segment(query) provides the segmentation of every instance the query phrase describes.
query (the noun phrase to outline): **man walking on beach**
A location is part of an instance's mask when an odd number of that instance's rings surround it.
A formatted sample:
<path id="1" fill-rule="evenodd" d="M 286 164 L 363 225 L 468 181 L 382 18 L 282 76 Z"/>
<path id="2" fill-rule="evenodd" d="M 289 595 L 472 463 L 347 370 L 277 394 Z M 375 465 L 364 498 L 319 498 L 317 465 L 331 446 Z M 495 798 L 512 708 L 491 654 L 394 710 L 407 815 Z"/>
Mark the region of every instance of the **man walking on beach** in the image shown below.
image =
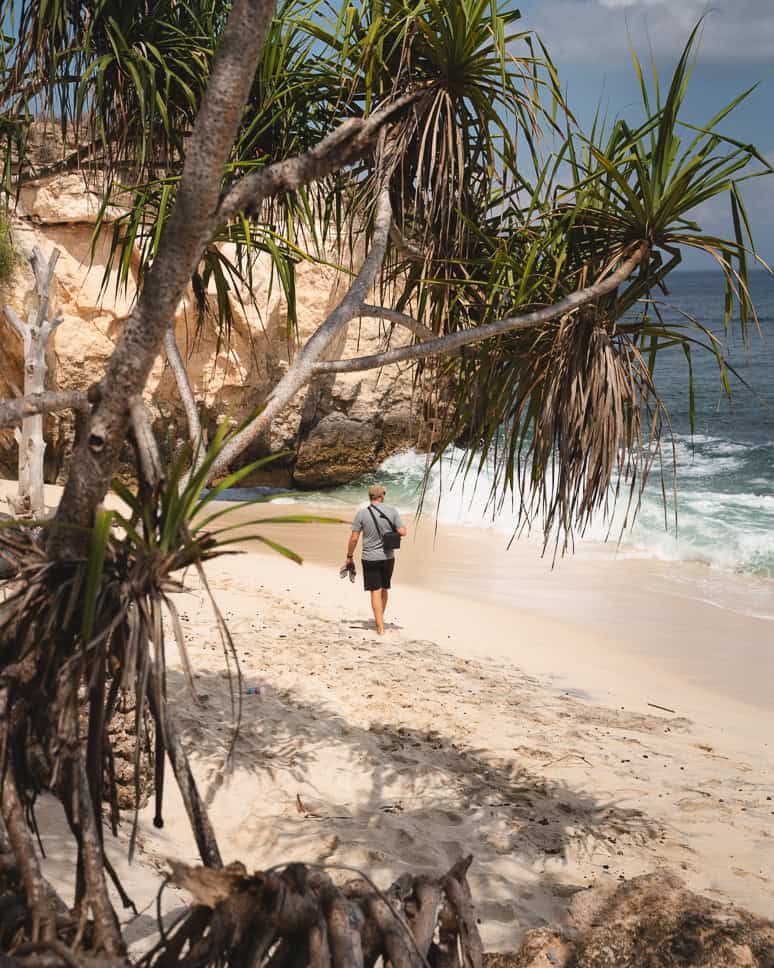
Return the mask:
<path id="1" fill-rule="evenodd" d="M 384 635 L 384 617 L 395 561 L 393 548 L 384 548 L 383 537 L 386 532 L 395 531 L 402 537 L 406 535 L 406 529 L 396 508 L 383 505 L 386 491 L 383 486 L 376 484 L 368 488 L 369 506 L 358 511 L 353 520 L 348 546 L 345 567 L 350 566 L 361 532 L 363 536 L 362 556 L 361 560 L 365 590 L 369 592 L 375 621 L 377 634 Z"/>

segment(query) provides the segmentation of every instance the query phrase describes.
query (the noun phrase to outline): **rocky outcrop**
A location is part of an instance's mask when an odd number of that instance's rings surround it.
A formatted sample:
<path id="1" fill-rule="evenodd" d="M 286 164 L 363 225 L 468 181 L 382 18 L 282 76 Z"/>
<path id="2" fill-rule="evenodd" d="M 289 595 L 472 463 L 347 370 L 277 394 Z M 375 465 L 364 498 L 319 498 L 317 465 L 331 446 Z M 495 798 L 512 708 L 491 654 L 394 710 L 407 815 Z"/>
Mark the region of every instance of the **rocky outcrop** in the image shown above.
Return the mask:
<path id="1" fill-rule="evenodd" d="M 125 286 L 115 272 L 107 272 L 110 229 L 104 229 L 92 252 L 93 229 L 100 198 L 77 173 L 67 173 L 24 186 L 12 225 L 14 244 L 22 257 L 37 243 L 47 255 L 55 245 L 61 250 L 52 305 L 62 307 L 64 317 L 50 348 L 50 387 L 85 389 L 99 378 L 135 296 L 136 269 L 132 266 Z M 182 302 L 175 320 L 176 337 L 186 360 L 205 426 L 211 428 L 225 416 L 236 423 L 259 407 L 300 346 L 345 292 L 348 276 L 331 266 L 302 262 L 295 269 L 298 333 L 288 326 L 287 308 L 276 279 L 272 280 L 269 259 L 261 255 L 254 268 L 252 290 L 232 299 L 234 324 L 227 338 L 220 338 L 210 313 L 200 320 L 191 295 Z M 292 455 L 271 466 L 254 482 L 315 487 L 346 482 L 372 468 L 390 454 L 413 445 L 424 432 L 411 371 L 386 371 L 323 378 L 303 391 L 243 459 L 287 451 Z M 185 436 L 185 421 L 172 374 L 160 356 L 148 382 L 146 397 L 159 413 L 159 425 L 176 440 Z M 11 396 L 22 382 L 20 344 L 11 327 L 0 321 L 0 396 Z M 335 355 L 361 355 L 385 345 L 384 324 L 374 320 L 354 321 L 335 350 Z M 48 453 L 47 480 L 56 481 L 72 434 L 69 418 L 54 417 L 47 420 Z M 28 313 L 33 291 L 31 272 L 21 257 L 13 277 L 0 286 L 0 301 Z M 0 436 L 0 469 L 8 476 L 15 474 L 15 447 L 12 434 L 5 430 Z M 410 338 L 400 330 L 391 336 L 391 345 L 399 345 Z"/>
<path id="2" fill-rule="evenodd" d="M 516 955 L 488 955 L 485 968 L 774 968 L 774 923 L 757 917 L 747 912 L 692 893 L 671 873 L 663 872 L 635 878 L 618 886 L 612 885 L 579 892 L 573 900 L 566 923 L 559 929 L 542 928 L 529 933 Z"/>

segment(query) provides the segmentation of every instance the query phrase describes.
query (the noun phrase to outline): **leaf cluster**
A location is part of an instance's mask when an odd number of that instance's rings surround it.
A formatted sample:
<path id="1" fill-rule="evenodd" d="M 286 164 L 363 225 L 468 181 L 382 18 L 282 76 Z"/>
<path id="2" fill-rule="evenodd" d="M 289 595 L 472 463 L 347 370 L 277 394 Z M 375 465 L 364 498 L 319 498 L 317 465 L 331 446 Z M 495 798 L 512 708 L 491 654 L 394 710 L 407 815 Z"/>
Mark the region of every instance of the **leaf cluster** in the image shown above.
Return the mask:
<path id="1" fill-rule="evenodd" d="M 235 305 L 253 291 L 255 258 L 267 256 L 288 304 L 288 328 L 296 326 L 294 268 L 299 259 L 314 258 L 338 265 L 368 245 L 377 169 L 386 167 L 397 235 L 409 244 L 392 246 L 380 278 L 381 301 L 411 314 L 440 336 L 547 306 L 604 278 L 644 244 L 648 253 L 627 283 L 570 317 L 482 344 L 436 367 L 439 378 L 427 380 L 447 415 L 435 442 L 438 452 L 460 440 L 471 446 L 470 470 L 493 461 L 498 496 L 519 485 L 522 523 L 535 521 L 568 537 L 626 483 L 632 508 L 658 450 L 666 417 L 653 380 L 657 356 L 665 348 L 682 346 L 692 388 L 692 353 L 701 346 L 714 354 L 724 390 L 731 390 L 721 344 L 700 319 L 666 324 L 658 306 L 686 248 L 704 252 L 718 265 L 726 280 L 725 322 L 737 315 L 744 333 L 756 317 L 747 286 L 750 263 L 756 256 L 742 193 L 743 181 L 772 171 L 755 147 L 725 136 L 723 122 L 751 91 L 742 92 L 701 126 L 685 120 L 685 98 L 698 50 L 700 24 L 694 29 L 667 85 L 632 53 L 643 100 L 637 120 L 597 118 L 588 133 L 580 129 L 561 95 L 557 71 L 537 37 L 519 29 L 519 12 L 506 0 L 283 0 L 274 19 L 223 184 L 224 190 L 242 175 L 308 149 L 345 118 L 362 117 L 410 89 L 424 94 L 392 127 L 378 151 L 329 178 L 281 197 L 223 227 L 207 248 L 192 279 L 201 321 L 210 317 L 227 337 Z M 62 125 L 73 131 L 86 122 L 120 126 L 119 153 L 147 175 L 131 186 L 131 202 L 114 226 L 105 280 L 115 268 L 118 286 L 129 285 L 138 252 L 140 286 L 176 197 L 184 140 L 205 86 L 206 68 L 225 14 L 224 5 L 150 5 L 119 17 L 107 3 L 88 16 L 67 4 L 24 0 L 15 54 L 6 54 L 5 78 L 17 77 L 20 103 L 45 94 L 50 108 L 60 97 Z M 182 16 L 192 27 L 165 62 L 177 79 L 165 81 L 167 123 L 154 94 L 164 87 L 148 66 Z M 697 215 L 702 205 L 726 197 L 734 231 L 728 239 L 703 231 Z M 122 27 L 146 73 L 118 58 L 113 21 Z M 201 65 L 200 86 L 182 85 L 194 65 Z"/>
<path id="2" fill-rule="evenodd" d="M 10 566 L 0 624 L 0 669 L 12 692 L 8 703 L 20 702 L 30 710 L 29 734 L 45 759 L 51 787 L 57 787 L 62 766 L 78 745 L 80 728 L 87 727 L 91 777 L 101 776 L 110 740 L 105 731 L 121 695 L 133 695 L 136 725 L 133 771 L 138 799 L 141 759 L 150 753 L 144 721 L 149 712 L 161 740 L 165 730 L 167 648 L 170 630 L 190 691 L 197 696 L 180 617 L 173 596 L 185 589 L 181 573 L 195 568 L 213 607 L 229 673 L 234 730 L 232 745 L 236 741 L 241 710 L 241 679 L 236 651 L 225 622 L 209 590 L 202 563 L 254 539 L 298 563 L 300 555 L 253 529 L 257 526 L 334 520 L 303 515 L 259 518 L 237 524 L 227 523 L 229 513 L 260 503 L 265 497 L 220 507 L 216 503 L 221 494 L 271 458 L 257 461 L 224 478 L 216 487 L 206 490 L 209 471 L 225 441 L 225 430 L 220 430 L 192 475 L 185 473 L 191 455 L 179 454 L 172 462 L 167 474 L 155 485 L 141 484 L 136 492 L 115 481 L 114 490 L 123 503 L 121 510 L 100 510 L 89 533 L 88 554 L 80 558 L 51 559 L 32 528 L 9 521 L 0 530 L 0 557 Z M 34 777 L 26 729 L 13 738 L 17 775 Z M 42 521 L 40 531 L 64 525 Z M 5 767 L 7 750 L 0 750 L 0 766 Z M 118 817 L 112 796 L 114 826 Z M 113 774 L 107 771 L 107 786 Z"/>

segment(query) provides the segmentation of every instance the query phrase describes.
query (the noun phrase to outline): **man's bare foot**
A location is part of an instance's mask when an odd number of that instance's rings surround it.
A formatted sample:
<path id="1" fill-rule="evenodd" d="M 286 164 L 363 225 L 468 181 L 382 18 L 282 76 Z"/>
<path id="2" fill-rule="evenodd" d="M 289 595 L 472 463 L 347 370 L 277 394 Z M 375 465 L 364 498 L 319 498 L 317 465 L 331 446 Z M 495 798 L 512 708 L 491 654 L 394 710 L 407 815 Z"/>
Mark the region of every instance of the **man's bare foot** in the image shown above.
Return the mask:
<path id="1" fill-rule="evenodd" d="M 383 625 L 381 627 L 379 626 L 376 627 L 376 634 L 379 635 L 384 635 L 385 633 L 385 629 Z"/>

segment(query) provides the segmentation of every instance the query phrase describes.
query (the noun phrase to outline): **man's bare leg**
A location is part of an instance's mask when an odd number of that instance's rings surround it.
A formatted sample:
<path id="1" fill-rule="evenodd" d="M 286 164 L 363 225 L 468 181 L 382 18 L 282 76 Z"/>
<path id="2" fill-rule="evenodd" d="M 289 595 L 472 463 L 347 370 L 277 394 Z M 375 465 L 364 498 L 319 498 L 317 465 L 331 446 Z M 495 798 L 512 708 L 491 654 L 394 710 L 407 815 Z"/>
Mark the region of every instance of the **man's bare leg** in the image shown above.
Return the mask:
<path id="1" fill-rule="evenodd" d="M 382 612 L 383 616 L 386 612 L 386 609 L 388 601 L 388 589 L 382 589 Z"/>
<path id="2" fill-rule="evenodd" d="M 384 619 L 383 600 L 385 592 L 384 588 L 370 591 L 372 611 L 374 615 L 377 635 L 384 635 Z"/>

